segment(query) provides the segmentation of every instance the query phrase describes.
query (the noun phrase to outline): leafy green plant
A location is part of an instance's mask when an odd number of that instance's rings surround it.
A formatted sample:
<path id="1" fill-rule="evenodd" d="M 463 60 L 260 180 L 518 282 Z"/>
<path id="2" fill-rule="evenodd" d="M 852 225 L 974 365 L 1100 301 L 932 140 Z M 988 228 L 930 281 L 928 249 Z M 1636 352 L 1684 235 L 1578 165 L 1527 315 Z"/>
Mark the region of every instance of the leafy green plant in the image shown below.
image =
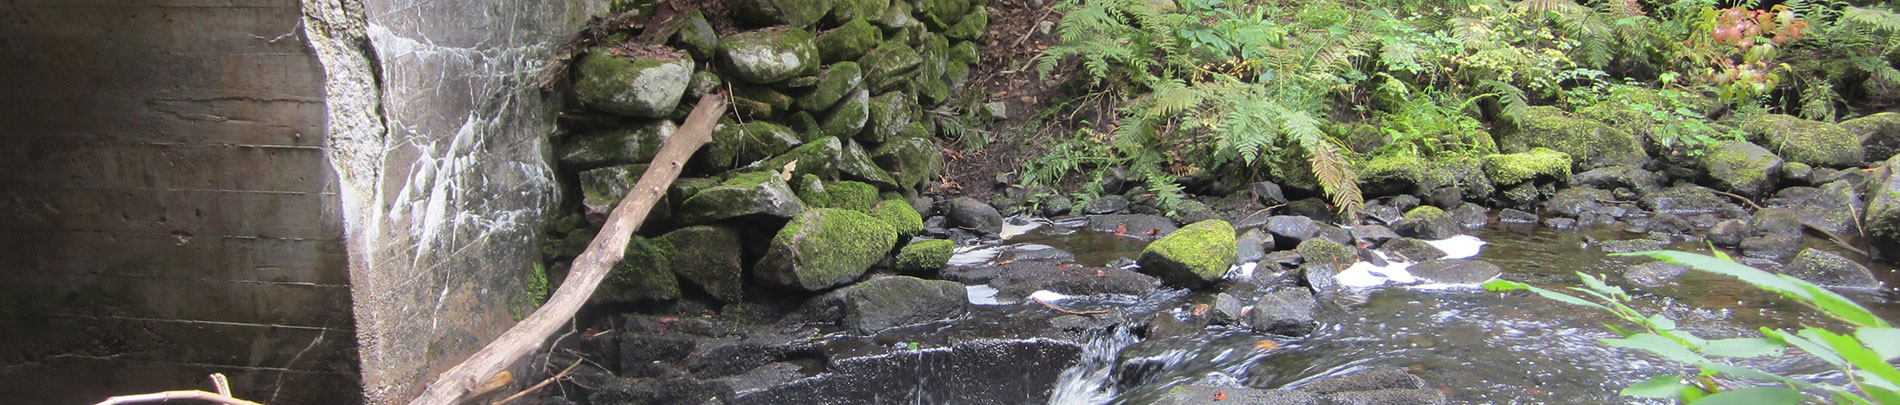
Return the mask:
<path id="1" fill-rule="evenodd" d="M 1620 390 L 1620 395 L 1647 398 L 1676 399 L 1685 403 L 1752 403 L 1787 404 L 1803 402 L 1808 395 L 1821 395 L 1835 403 L 1900 404 L 1900 372 L 1889 362 L 1900 357 L 1900 331 L 1859 305 L 1834 292 L 1790 276 L 1770 273 L 1735 263 L 1719 252 L 1716 257 L 1677 251 L 1652 251 L 1623 254 L 1617 256 L 1645 256 L 1688 266 L 1701 271 L 1733 277 L 1820 312 L 1852 329 L 1850 333 L 1838 333 L 1813 325 L 1794 331 L 1760 327 L 1762 336 L 1707 340 L 1679 327 L 1675 321 L 1660 313 L 1647 314 L 1628 305 L 1631 296 L 1619 287 L 1608 285 L 1601 278 L 1578 272 L 1585 286 L 1568 288 L 1582 297 L 1501 279 L 1483 285 L 1491 291 L 1527 290 L 1546 298 L 1613 314 L 1634 327 L 1604 325 L 1621 338 L 1601 339 L 1611 347 L 1640 350 L 1696 368 L 1694 375 L 1659 375 Z M 1838 368 L 1849 382 L 1848 386 L 1805 380 L 1734 364 L 1727 359 L 1793 355 L 1793 348 Z M 1755 386 L 1736 386 L 1736 380 L 1752 381 Z"/>

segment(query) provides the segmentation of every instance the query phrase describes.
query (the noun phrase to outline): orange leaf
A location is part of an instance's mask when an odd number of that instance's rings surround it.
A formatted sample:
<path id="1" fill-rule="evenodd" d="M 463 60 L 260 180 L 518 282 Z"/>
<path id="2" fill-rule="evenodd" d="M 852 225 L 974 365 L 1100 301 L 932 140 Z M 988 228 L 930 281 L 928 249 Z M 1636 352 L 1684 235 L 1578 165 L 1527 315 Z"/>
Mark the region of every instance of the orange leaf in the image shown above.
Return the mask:
<path id="1" fill-rule="evenodd" d="M 1013 260 L 1004 260 L 996 263 L 995 265 L 1001 266 L 1002 265 L 1006 265 L 1014 262 L 1015 260 L 1011 259 Z"/>
<path id="2" fill-rule="evenodd" d="M 1156 236 L 1158 232 L 1158 229 L 1151 229 L 1147 232 L 1147 236 Z"/>
<path id="3" fill-rule="evenodd" d="M 1226 400 L 1227 396 L 1225 395 L 1224 390 L 1217 390 L 1217 395 L 1212 399 L 1215 401 L 1219 401 Z"/>
<path id="4" fill-rule="evenodd" d="M 1121 224 L 1116 227 L 1114 234 L 1120 236 L 1126 234 L 1127 228 L 1125 224 Z"/>
<path id="5" fill-rule="evenodd" d="M 1254 346 L 1256 349 L 1264 351 L 1274 349 L 1278 347 L 1277 343 L 1276 343 L 1271 340 L 1264 339 L 1255 343 Z"/>

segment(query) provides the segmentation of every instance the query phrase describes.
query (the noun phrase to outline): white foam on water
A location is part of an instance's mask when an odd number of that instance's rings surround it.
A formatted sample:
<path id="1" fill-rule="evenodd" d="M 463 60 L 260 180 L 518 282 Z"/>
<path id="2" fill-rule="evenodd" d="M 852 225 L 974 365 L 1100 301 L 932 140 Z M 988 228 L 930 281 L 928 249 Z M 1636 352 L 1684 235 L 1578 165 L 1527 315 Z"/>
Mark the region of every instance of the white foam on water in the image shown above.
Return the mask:
<path id="1" fill-rule="evenodd" d="M 1474 257 L 1480 252 L 1481 247 L 1487 243 L 1475 236 L 1467 235 L 1460 235 L 1446 239 L 1425 241 L 1430 245 L 1443 251 L 1448 255 L 1442 259 L 1460 259 Z"/>
<path id="2" fill-rule="evenodd" d="M 1242 280 L 1252 278 L 1258 264 L 1257 262 L 1249 262 L 1231 267 L 1225 278 L 1232 280 Z"/>
<path id="3" fill-rule="evenodd" d="M 1047 290 L 1039 290 L 1027 296 L 1030 299 L 1053 304 L 1065 300 L 1070 299 L 1075 297 Z"/>
<path id="4" fill-rule="evenodd" d="M 999 236 L 1002 239 L 1009 239 L 1029 232 L 1043 226 L 1042 221 L 1020 217 L 1012 217 L 1004 221 Z"/>
<path id="5" fill-rule="evenodd" d="M 999 291 L 994 288 L 987 285 L 970 285 L 966 287 L 966 296 L 969 302 L 974 305 L 1004 305 L 995 299 Z"/>

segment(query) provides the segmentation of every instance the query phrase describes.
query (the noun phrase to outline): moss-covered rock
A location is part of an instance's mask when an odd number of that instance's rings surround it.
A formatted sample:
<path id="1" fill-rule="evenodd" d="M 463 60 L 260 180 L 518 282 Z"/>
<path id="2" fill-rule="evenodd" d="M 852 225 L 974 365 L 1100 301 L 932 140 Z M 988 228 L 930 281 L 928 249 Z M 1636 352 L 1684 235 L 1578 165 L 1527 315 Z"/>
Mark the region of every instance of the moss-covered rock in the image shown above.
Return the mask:
<path id="1" fill-rule="evenodd" d="M 832 8 L 830 20 L 833 25 L 849 24 L 854 21 L 862 21 L 881 18 L 888 10 L 894 0 L 837 0 Z"/>
<path id="2" fill-rule="evenodd" d="M 971 40 L 980 39 L 987 31 L 989 20 L 987 9 L 979 5 L 972 8 L 972 12 L 964 17 L 954 25 L 945 30 L 943 35 L 951 39 L 962 40 Z"/>
<path id="3" fill-rule="evenodd" d="M 866 128 L 855 138 L 866 142 L 881 143 L 895 138 L 915 121 L 918 114 L 916 100 L 909 92 L 894 91 L 881 94 L 871 98 L 869 104 L 869 121 Z"/>
<path id="4" fill-rule="evenodd" d="M 835 63 L 845 61 L 856 60 L 884 41 L 882 31 L 865 20 L 852 20 L 835 29 L 819 34 L 816 40 L 818 50 L 822 59 L 826 63 Z"/>
<path id="5" fill-rule="evenodd" d="M 680 207 L 680 220 L 689 224 L 705 224 L 724 219 L 751 216 L 761 216 L 779 218 L 789 218 L 803 211 L 804 207 L 795 194 L 777 173 L 761 171 L 738 175 L 717 185 L 703 190 L 686 199 Z"/>
<path id="6" fill-rule="evenodd" d="M 588 301 L 597 303 L 618 302 L 663 301 L 676 299 L 681 296 L 678 279 L 664 264 L 674 253 L 670 244 L 636 236 L 628 243 L 623 260 L 611 269 Z"/>
<path id="7" fill-rule="evenodd" d="M 1760 144 L 1777 153 L 1783 159 L 1819 167 L 1839 167 L 1856 166 L 1862 163 L 1863 150 L 1859 138 L 1836 124 L 1809 120 L 1782 114 L 1770 114 L 1755 117 L 1744 122 L 1741 129 L 1746 132 L 1749 140 Z"/>
<path id="8" fill-rule="evenodd" d="M 1884 112 L 1840 122 L 1839 126 L 1858 138 L 1863 148 L 1863 160 L 1867 162 L 1880 162 L 1900 152 L 1900 113 L 1890 112 Z"/>
<path id="9" fill-rule="evenodd" d="M 744 84 L 729 86 L 734 90 L 731 99 L 733 110 L 741 116 L 756 120 L 774 119 L 790 112 L 796 99 L 771 86 Z"/>
<path id="10" fill-rule="evenodd" d="M 662 144 L 677 128 L 671 121 L 658 120 L 591 131 L 565 137 L 556 151 L 556 157 L 562 169 L 579 171 L 614 165 L 645 163 L 651 160 L 658 152 Z"/>
<path id="11" fill-rule="evenodd" d="M 906 274 L 933 274 L 946 265 L 954 252 L 954 243 L 948 240 L 940 239 L 934 239 L 910 243 L 900 249 L 895 261 L 895 269 Z"/>
<path id="12" fill-rule="evenodd" d="M 1869 201 L 1862 222 L 1868 241 L 1878 255 L 1889 261 L 1900 258 L 1900 174 L 1900 154 L 1885 161 L 1868 183 L 1864 194 Z"/>
<path id="13" fill-rule="evenodd" d="M 915 14 L 918 20 L 922 21 L 924 25 L 934 31 L 944 31 L 956 25 L 971 11 L 972 7 L 976 7 L 971 0 L 918 0 L 915 4 L 917 8 Z"/>
<path id="14" fill-rule="evenodd" d="M 907 240 L 922 233 L 924 226 L 922 216 L 906 201 L 899 199 L 885 199 L 874 206 L 869 213 L 873 216 L 881 220 L 898 232 L 899 240 Z"/>
<path id="15" fill-rule="evenodd" d="M 859 89 L 862 78 L 862 70 L 856 62 L 846 61 L 833 64 L 819 76 L 819 81 L 811 91 L 797 99 L 796 107 L 805 111 L 826 111 L 855 90 Z"/>
<path id="16" fill-rule="evenodd" d="M 882 29 L 895 30 L 901 30 L 908 27 L 922 27 L 922 22 L 918 21 L 912 16 L 914 9 L 910 1 L 893 1 L 884 13 L 873 18 L 864 19 Z"/>
<path id="17" fill-rule="evenodd" d="M 1785 274 L 1822 286 L 1856 288 L 1879 288 L 1881 284 L 1870 270 L 1863 265 L 1836 254 L 1811 248 L 1804 248 L 1782 269 Z"/>
<path id="18" fill-rule="evenodd" d="M 588 170 L 580 173 L 579 178 L 582 194 L 583 215 L 587 222 L 598 226 L 605 223 L 606 219 L 638 181 L 649 165 L 643 164 L 611 166 Z M 656 204 L 648 214 L 648 222 L 658 222 L 670 216 L 669 207 L 663 204 Z"/>
<path id="19" fill-rule="evenodd" d="M 968 310 L 969 304 L 964 287 L 961 283 L 945 280 L 926 280 L 905 276 L 877 278 L 842 290 L 843 326 L 856 333 L 870 335 L 887 329 L 962 317 Z"/>
<path id="20" fill-rule="evenodd" d="M 883 93 L 914 81 L 920 66 L 923 64 L 923 59 L 916 50 L 901 42 L 887 40 L 862 56 L 859 61 L 865 71 L 865 76 L 872 92 Z"/>
<path id="21" fill-rule="evenodd" d="M 1234 262 L 1237 252 L 1237 243 L 1233 227 L 1224 220 L 1208 220 L 1188 225 L 1155 241 L 1144 249 L 1137 260 L 1142 272 L 1153 275 L 1172 285 L 1194 288 L 1210 285 L 1222 278 Z"/>
<path id="22" fill-rule="evenodd" d="M 590 50 L 576 65 L 577 76 L 574 85 L 575 91 L 583 104 L 597 110 L 624 115 L 654 118 L 665 117 L 673 111 L 684 93 L 693 70 L 693 59 L 687 55 L 668 50 L 654 50 L 646 57 L 628 58 L 615 55 L 607 48 L 596 47 Z"/>
<path id="23" fill-rule="evenodd" d="M 1296 245 L 1295 249 L 1308 265 L 1316 265 L 1336 271 L 1344 269 L 1358 261 L 1356 254 L 1351 248 L 1324 238 L 1314 238 L 1303 241 Z"/>
<path id="24" fill-rule="evenodd" d="M 1581 171 L 1610 166 L 1641 166 L 1648 158 L 1644 148 L 1632 134 L 1592 119 L 1572 116 L 1555 107 L 1539 106 L 1531 108 L 1521 116 L 1506 119 L 1501 129 L 1500 150 L 1509 153 L 1526 152 L 1536 148 L 1547 148 L 1568 154 L 1574 169 Z M 1500 185 L 1508 183 L 1494 178 Z"/>
<path id="25" fill-rule="evenodd" d="M 1430 183 L 1427 177 L 1431 172 L 1431 163 L 1421 158 L 1407 154 L 1389 154 L 1372 158 L 1358 168 L 1356 172 L 1361 189 L 1367 196 L 1379 196 L 1405 194 L 1414 194 L 1420 192 L 1420 187 Z"/>
<path id="26" fill-rule="evenodd" d="M 1770 175 L 1779 171 L 1783 164 L 1782 159 L 1763 147 L 1747 142 L 1730 142 L 1708 150 L 1699 162 L 1706 180 L 1715 188 L 1754 198 L 1766 196 L 1774 190 L 1779 177 Z"/>
<path id="27" fill-rule="evenodd" d="M 724 81 L 719 75 L 711 72 L 698 71 L 693 73 L 689 83 L 685 97 L 694 100 L 696 100 L 706 95 L 715 93 L 723 87 Z M 682 104 L 681 107 L 687 108 L 690 112 L 690 108 Z"/>
<path id="28" fill-rule="evenodd" d="M 1394 230 L 1402 236 L 1433 240 L 1450 238 L 1462 234 L 1462 227 L 1456 217 L 1436 207 L 1430 206 L 1420 206 L 1414 208 L 1406 213 L 1401 221 L 1394 225 Z"/>
<path id="29" fill-rule="evenodd" d="M 868 91 L 860 89 L 850 94 L 830 108 L 820 120 L 819 127 L 823 135 L 847 139 L 853 137 L 861 131 L 869 120 L 869 111 L 870 99 Z"/>
<path id="30" fill-rule="evenodd" d="M 726 303 L 741 302 L 744 272 L 741 260 L 742 244 L 742 235 L 738 228 L 726 226 L 695 226 L 675 230 L 657 238 L 642 240 L 645 245 L 637 256 L 634 249 L 629 247 L 629 253 L 622 263 L 629 266 L 658 269 L 699 287 L 710 295 Z"/>
<path id="31" fill-rule="evenodd" d="M 679 29 L 673 37 L 673 44 L 691 54 L 695 60 L 713 60 L 716 55 L 719 38 L 716 32 L 700 10 L 692 10 L 687 14 L 687 18 L 680 22 Z"/>
<path id="32" fill-rule="evenodd" d="M 728 73 L 743 81 L 758 84 L 769 84 L 816 72 L 820 65 L 820 61 L 813 35 L 803 29 L 788 27 L 776 27 L 730 35 L 720 40 L 718 51 Z"/>
<path id="33" fill-rule="evenodd" d="M 835 2 L 830 0 L 727 0 L 727 7 L 736 19 L 757 26 L 789 25 L 796 28 L 809 27 L 830 13 Z"/>
<path id="34" fill-rule="evenodd" d="M 821 137 L 806 144 L 759 164 L 760 168 L 770 170 L 782 170 L 790 165 L 795 176 L 802 176 L 808 174 L 816 175 L 825 180 L 849 180 L 865 182 L 883 189 L 896 190 L 897 185 L 890 175 L 873 163 L 863 149 L 855 143 L 847 143 L 835 137 Z"/>
<path id="35" fill-rule="evenodd" d="M 1500 188 L 1505 188 L 1522 183 L 1535 182 L 1563 182 L 1569 178 L 1572 165 L 1571 156 L 1565 153 L 1545 148 L 1535 148 L 1526 152 L 1488 155 L 1481 158 L 1482 167 L 1487 177 Z"/>
<path id="36" fill-rule="evenodd" d="M 825 208 L 837 208 L 869 213 L 878 202 L 878 192 L 876 187 L 865 183 L 852 181 L 841 181 L 827 182 L 819 180 L 816 175 L 805 175 L 800 180 L 797 195 L 808 209 Z"/>
<path id="37" fill-rule="evenodd" d="M 693 158 L 692 167 L 703 172 L 720 172 L 772 157 L 803 144 L 792 129 L 769 121 L 751 120 L 741 124 L 727 120 L 723 120 L 714 128 L 713 139 Z"/>
<path id="38" fill-rule="evenodd" d="M 897 240 L 897 232 L 876 218 L 861 212 L 839 209 L 815 209 L 801 213 L 775 235 L 766 254 L 754 268 L 754 278 L 763 284 L 781 288 L 816 291 L 850 283 L 889 253 Z"/>

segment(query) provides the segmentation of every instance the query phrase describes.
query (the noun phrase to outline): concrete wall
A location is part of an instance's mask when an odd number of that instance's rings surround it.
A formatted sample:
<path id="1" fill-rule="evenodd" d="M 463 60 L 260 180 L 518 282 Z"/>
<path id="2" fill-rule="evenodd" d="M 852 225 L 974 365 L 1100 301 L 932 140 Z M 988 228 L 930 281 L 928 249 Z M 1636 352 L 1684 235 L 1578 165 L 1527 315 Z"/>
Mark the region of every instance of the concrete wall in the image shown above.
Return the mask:
<path id="1" fill-rule="evenodd" d="M 207 373 L 224 372 L 242 397 L 277 403 L 344 403 L 356 401 L 359 382 L 339 197 L 324 147 L 323 74 L 300 34 L 297 0 L 0 0 L 0 258 L 0 393 L 8 403 L 92 403 L 112 395 L 176 389 L 210 389 Z"/>
<path id="2" fill-rule="evenodd" d="M 206 373 L 225 372 L 242 398 L 276 403 L 406 402 L 430 376 L 463 359 L 512 324 L 518 310 L 542 212 L 558 197 L 546 157 L 556 99 L 532 88 L 532 79 L 549 54 L 591 15 L 605 11 L 604 0 L 0 0 L 0 204 L 0 267 L 0 398 L 19 403 L 90 403 L 109 395 L 208 387 Z"/>
<path id="3" fill-rule="evenodd" d="M 534 241 L 544 213 L 559 196 L 547 158 L 557 98 L 543 93 L 533 83 L 549 55 L 576 32 L 589 15 L 605 12 L 606 1 L 494 0 L 461 2 L 397 0 L 329 1 L 307 0 L 313 43 L 329 72 L 332 158 L 338 162 L 348 226 L 364 385 L 369 403 L 385 403 L 410 399 L 430 377 L 463 359 L 514 324 L 514 315 L 530 310 L 522 290 L 536 253 Z M 381 98 L 364 100 L 355 90 L 366 77 L 374 77 Z M 380 119 L 381 127 L 355 125 Z"/>

